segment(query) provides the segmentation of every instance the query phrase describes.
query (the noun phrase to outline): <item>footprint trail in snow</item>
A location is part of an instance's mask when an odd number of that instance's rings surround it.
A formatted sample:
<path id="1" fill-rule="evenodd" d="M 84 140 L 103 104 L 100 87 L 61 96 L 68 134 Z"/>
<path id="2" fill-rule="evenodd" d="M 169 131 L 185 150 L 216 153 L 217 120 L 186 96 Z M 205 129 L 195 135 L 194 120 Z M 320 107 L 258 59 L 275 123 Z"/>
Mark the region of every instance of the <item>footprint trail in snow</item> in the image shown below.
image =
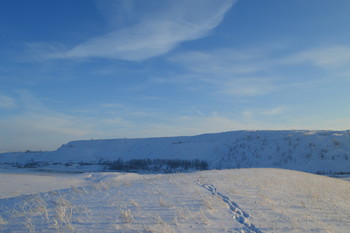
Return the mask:
<path id="1" fill-rule="evenodd" d="M 228 205 L 230 212 L 232 215 L 234 220 L 241 224 L 243 227 L 243 232 L 250 233 L 261 233 L 263 232 L 259 229 L 253 224 L 249 222 L 249 214 L 242 210 L 237 203 L 233 201 L 227 196 L 217 191 L 217 188 L 212 184 L 204 184 L 198 183 L 199 186 L 205 189 L 211 193 L 212 195 L 217 196 L 224 202 Z"/>

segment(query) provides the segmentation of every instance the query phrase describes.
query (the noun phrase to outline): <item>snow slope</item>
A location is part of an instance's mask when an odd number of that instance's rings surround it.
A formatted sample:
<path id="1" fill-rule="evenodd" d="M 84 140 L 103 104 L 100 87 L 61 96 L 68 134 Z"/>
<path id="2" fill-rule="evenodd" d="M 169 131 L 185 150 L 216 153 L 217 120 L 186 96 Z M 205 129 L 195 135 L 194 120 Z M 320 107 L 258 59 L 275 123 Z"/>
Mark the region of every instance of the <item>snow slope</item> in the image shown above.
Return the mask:
<path id="1" fill-rule="evenodd" d="M 287 130 L 285 131 L 236 131 L 187 137 L 150 138 L 140 139 L 120 139 L 73 141 L 63 145 L 55 151 L 49 152 L 10 153 L 0 154 L 0 164 L 11 163 L 24 164 L 31 160 L 49 162 L 59 162 L 63 163 L 76 162 L 96 163 L 106 160 L 112 161 L 120 158 L 124 160 L 149 158 L 154 159 L 162 158 L 169 159 L 198 159 L 208 161 L 210 169 L 263 167 L 284 168 L 310 172 L 333 173 L 350 172 L 350 131 L 325 131 Z"/>
<path id="2" fill-rule="evenodd" d="M 252 233 L 269 232 L 333 232 L 346 233 L 350 228 L 350 182 L 332 178 L 295 171 L 276 169 L 238 169 L 234 170 L 207 171 L 192 173 L 160 175 L 142 175 L 126 173 L 94 173 L 87 177 L 80 177 L 87 183 L 75 187 L 39 193 L 42 188 L 38 190 L 37 194 L 0 198 L 0 231 L 5 233 L 10 232 L 168 232 L 248 232 Z M 42 180 L 42 186 L 46 186 L 48 181 L 42 176 L 37 176 L 38 181 Z"/>

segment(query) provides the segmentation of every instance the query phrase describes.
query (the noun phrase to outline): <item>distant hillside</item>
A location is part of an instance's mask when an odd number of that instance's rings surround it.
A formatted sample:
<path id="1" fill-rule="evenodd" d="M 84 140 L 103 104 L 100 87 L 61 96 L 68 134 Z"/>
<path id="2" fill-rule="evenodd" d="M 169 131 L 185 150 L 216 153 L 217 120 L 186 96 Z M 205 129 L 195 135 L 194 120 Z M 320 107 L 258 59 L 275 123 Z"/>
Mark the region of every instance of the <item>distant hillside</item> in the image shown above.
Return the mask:
<path id="1" fill-rule="evenodd" d="M 49 152 L 29 152 L 0 154 L 0 164 L 15 164 L 19 165 L 39 161 L 49 164 L 56 163 L 65 163 L 96 164 L 102 161 L 114 161 L 120 159 L 125 161 L 133 159 L 167 159 L 190 160 L 199 159 L 207 162 L 210 169 L 263 167 L 284 168 L 310 172 L 329 173 L 350 173 L 350 131 L 316 131 L 294 130 L 287 130 L 283 131 L 236 131 L 212 134 L 205 134 L 196 136 L 132 139 L 87 140 L 83 141 L 73 141 L 63 145 L 55 151 Z"/>

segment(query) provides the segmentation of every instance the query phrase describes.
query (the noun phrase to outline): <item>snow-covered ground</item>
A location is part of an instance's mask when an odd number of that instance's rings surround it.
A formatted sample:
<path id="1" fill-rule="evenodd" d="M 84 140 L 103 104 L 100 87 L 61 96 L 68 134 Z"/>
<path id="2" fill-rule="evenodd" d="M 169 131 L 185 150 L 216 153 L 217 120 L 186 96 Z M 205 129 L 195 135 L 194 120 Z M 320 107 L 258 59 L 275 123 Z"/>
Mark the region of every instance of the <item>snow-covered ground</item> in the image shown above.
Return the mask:
<path id="1" fill-rule="evenodd" d="M 76 141 L 70 142 L 51 152 L 25 152 L 0 154 L 0 190 L 0 232 L 167 232 L 324 232 L 349 232 L 350 226 L 350 131 L 296 131 L 240 131 L 184 137 Z M 161 174 L 146 174 L 105 172 L 108 162 L 117 161 L 125 167 L 135 165 L 145 166 L 142 162 L 147 163 L 146 169 L 158 167 L 165 168 L 181 164 L 190 170 L 203 161 L 212 169 L 228 169 L 185 173 Z M 303 172 L 326 173 L 342 177 L 333 178 Z M 139 160 L 131 164 L 132 159 Z"/>
<path id="2" fill-rule="evenodd" d="M 51 173 L 0 173 L 0 232 L 7 232 L 200 232 L 350 232 L 350 182 L 335 178 L 282 169 L 260 169 L 215 170 L 190 173 L 141 175 L 129 173 L 93 173 L 73 174 Z M 16 186 L 10 183 L 17 183 L 21 190 L 16 192 Z"/>
<path id="3" fill-rule="evenodd" d="M 6 169 L 0 169 L 0 199 L 23 195 L 40 193 L 41 192 L 45 192 L 57 189 L 62 189 L 69 188 L 72 186 L 80 186 L 84 185 L 88 183 L 86 179 L 91 175 L 87 174 L 78 174 L 43 172 L 34 172 L 30 170 L 26 169 L 14 169 L 10 170 Z"/>
<path id="4" fill-rule="evenodd" d="M 21 166 L 35 162 L 42 162 L 41 166 L 45 167 L 50 170 L 67 170 L 87 170 L 78 164 L 84 163 L 97 164 L 104 161 L 139 159 L 173 159 L 190 160 L 199 159 L 207 162 L 210 168 L 218 169 L 237 168 L 283 168 L 315 173 L 350 173 L 350 131 L 316 131 L 296 130 L 266 131 L 239 131 L 183 137 L 148 138 L 140 139 L 120 139 L 73 141 L 63 145 L 55 151 L 47 152 L 6 153 L 0 154 L 0 166 Z"/>

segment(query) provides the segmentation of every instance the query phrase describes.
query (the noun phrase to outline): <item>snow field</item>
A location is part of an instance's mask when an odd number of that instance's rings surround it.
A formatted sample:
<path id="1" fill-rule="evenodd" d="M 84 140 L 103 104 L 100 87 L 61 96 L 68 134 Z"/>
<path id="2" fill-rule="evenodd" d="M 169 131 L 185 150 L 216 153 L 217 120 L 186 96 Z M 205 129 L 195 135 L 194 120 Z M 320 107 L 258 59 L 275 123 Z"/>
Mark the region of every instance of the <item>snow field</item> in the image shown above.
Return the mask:
<path id="1" fill-rule="evenodd" d="M 88 175 L 86 174 L 78 174 L 56 173 L 36 172 L 32 172 L 28 170 L 22 169 L 13 169 L 11 170 L 0 170 L 0 199 L 22 195 L 30 194 L 34 194 L 40 192 L 45 192 L 56 189 L 61 189 L 68 188 L 72 186 L 81 186 L 87 183 L 86 177 L 87 179 Z"/>
<path id="2" fill-rule="evenodd" d="M 255 226 L 263 232 L 347 232 L 350 227 L 350 200 L 349 195 L 350 189 L 349 182 L 311 174 L 286 170 L 272 169 L 239 169 L 232 172 L 228 171 L 219 171 L 210 173 L 207 179 L 216 181 L 215 187 L 223 193 L 228 194 L 244 210 L 249 213 Z"/>
<path id="3" fill-rule="evenodd" d="M 178 178 L 169 176 L 140 176 L 133 174 L 112 177 L 108 173 L 102 180 L 92 177 L 95 182 L 88 186 L 78 187 L 57 191 L 6 199 L 1 200 L 1 211 L 4 222 L 0 229 L 4 232 L 20 232 L 24 231 L 35 232 L 160 232 L 203 232 L 203 229 L 209 228 L 214 231 L 221 231 L 223 227 L 215 222 L 216 218 L 210 214 L 213 210 L 212 197 L 202 194 L 199 187 L 190 183 L 182 183 Z M 230 216 L 225 216 L 228 221 Z"/>
<path id="4" fill-rule="evenodd" d="M 233 170 L 210 171 L 182 174 L 154 175 L 142 175 L 127 173 L 93 173 L 89 175 L 80 176 L 85 183 L 79 186 L 28 195 L 9 197 L 0 199 L 0 232 L 9 232 L 254 232 L 347 232 L 350 227 L 350 182 L 331 178 L 294 171 L 275 169 L 239 169 Z M 36 176 L 37 180 L 43 179 L 42 186 L 47 184 L 44 177 Z"/>

